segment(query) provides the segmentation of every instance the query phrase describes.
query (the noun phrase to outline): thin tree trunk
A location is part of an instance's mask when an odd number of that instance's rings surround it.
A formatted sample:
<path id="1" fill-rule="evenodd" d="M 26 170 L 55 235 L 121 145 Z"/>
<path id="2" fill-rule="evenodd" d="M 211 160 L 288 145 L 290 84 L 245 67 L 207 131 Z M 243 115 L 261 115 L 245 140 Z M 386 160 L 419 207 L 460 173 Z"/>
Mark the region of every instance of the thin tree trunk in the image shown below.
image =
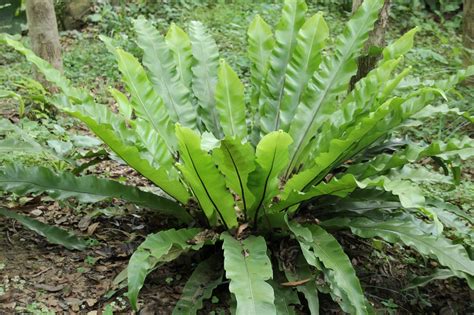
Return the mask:
<path id="1" fill-rule="evenodd" d="M 467 50 L 465 54 L 464 59 L 466 66 L 473 65 L 474 63 L 474 0 L 464 0 L 463 9 L 463 42 L 464 46 Z M 470 85 L 474 85 L 474 77 L 468 77 L 465 82 Z"/>
<path id="2" fill-rule="evenodd" d="M 61 50 L 59 39 L 56 16 L 55 14 L 53 0 L 26 0 L 26 9 L 28 28 L 28 34 L 30 38 L 33 51 L 39 56 L 49 62 L 56 68 L 62 71 L 63 67 L 62 65 Z"/>
<path id="3" fill-rule="evenodd" d="M 355 83 L 366 76 L 375 66 L 378 60 L 380 59 L 381 53 L 375 53 L 370 51 L 370 48 L 374 46 L 377 47 L 381 47 L 385 46 L 385 32 L 387 27 L 389 16 L 389 12 L 390 4 L 391 0 L 385 0 L 384 5 L 381 10 L 377 21 L 374 26 L 374 28 L 370 34 L 369 38 L 365 44 L 363 51 L 361 55 L 358 60 L 358 70 L 356 75 L 351 78 L 350 87 L 351 91 L 354 87 Z M 352 12 L 354 13 L 362 3 L 362 0 L 353 0 L 352 7 Z"/>

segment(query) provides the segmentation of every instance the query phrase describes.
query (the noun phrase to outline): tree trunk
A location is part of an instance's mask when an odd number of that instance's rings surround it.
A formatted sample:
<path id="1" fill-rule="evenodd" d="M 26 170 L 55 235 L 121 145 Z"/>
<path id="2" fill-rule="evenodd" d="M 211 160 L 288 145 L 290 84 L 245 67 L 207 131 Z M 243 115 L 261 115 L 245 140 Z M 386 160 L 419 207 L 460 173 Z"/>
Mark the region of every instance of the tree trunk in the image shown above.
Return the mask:
<path id="1" fill-rule="evenodd" d="M 62 66 L 61 49 L 59 39 L 56 16 L 55 14 L 53 0 L 26 0 L 26 9 L 28 28 L 28 34 L 30 38 L 33 51 L 40 57 L 52 64 L 55 68 L 62 71 Z"/>
<path id="2" fill-rule="evenodd" d="M 466 66 L 473 65 L 474 63 L 474 0 L 464 0 L 463 9 L 463 42 L 464 46 L 467 50 L 465 54 L 464 59 Z M 474 85 L 474 79 L 471 75 L 471 77 L 467 78 L 465 82 L 470 85 Z"/>
<path id="3" fill-rule="evenodd" d="M 376 52 L 370 51 L 370 47 L 381 47 L 385 46 L 385 32 L 387 27 L 389 16 L 389 9 L 391 0 L 385 0 L 377 21 L 374 26 L 374 30 L 369 34 L 369 38 L 365 44 L 362 54 L 358 59 L 358 70 L 356 75 L 351 78 L 350 86 L 350 90 L 352 90 L 357 81 L 366 76 L 375 66 L 381 55 L 381 52 Z M 362 0 L 353 0 L 352 7 L 352 12 L 354 13 L 362 3 Z"/>

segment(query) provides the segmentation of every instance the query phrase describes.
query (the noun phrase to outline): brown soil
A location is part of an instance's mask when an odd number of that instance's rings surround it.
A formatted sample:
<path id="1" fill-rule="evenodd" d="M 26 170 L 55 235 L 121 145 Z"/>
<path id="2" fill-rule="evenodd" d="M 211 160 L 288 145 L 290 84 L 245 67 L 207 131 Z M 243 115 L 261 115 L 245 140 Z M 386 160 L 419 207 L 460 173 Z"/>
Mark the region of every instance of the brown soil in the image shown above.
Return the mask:
<path id="1" fill-rule="evenodd" d="M 66 250 L 58 246 L 48 244 L 45 240 L 11 220 L 0 218 L 0 281 L 4 292 L 0 296 L 0 314 L 12 314 L 45 307 L 57 313 L 80 314 L 101 314 L 105 305 L 112 303 L 119 313 L 131 313 L 125 295 L 125 288 L 116 288 L 112 282 L 116 275 L 125 268 L 128 258 L 147 233 L 167 228 L 170 223 L 150 213 L 138 213 L 112 217 L 100 216 L 89 219 L 83 214 L 76 212 L 74 203 L 43 202 L 22 207 L 25 211 L 41 210 L 38 219 L 67 228 L 96 239 L 100 244 L 82 252 Z M 374 250 L 369 241 L 356 238 L 347 233 L 338 233 L 338 237 L 355 266 L 368 298 L 382 314 L 468 314 L 474 311 L 468 286 L 463 280 L 453 279 L 435 281 L 418 290 L 401 291 L 415 274 L 425 274 L 437 264 L 432 261 L 424 261 L 415 252 L 396 246 L 386 246 L 383 252 Z M 149 276 L 140 296 L 141 314 L 170 314 L 198 257 L 183 257 L 158 269 Z M 224 311 L 228 298 L 223 287 L 217 294 L 219 302 L 214 304 L 208 301 L 203 315 L 213 311 Z M 338 306 L 326 295 L 320 295 L 323 314 L 341 314 Z M 115 207 L 127 212 L 128 205 L 117 203 L 113 205 L 103 203 L 82 211 Z M 299 308 L 300 314 L 306 314 L 305 308 Z"/>
<path id="2" fill-rule="evenodd" d="M 145 235 L 151 231 L 145 230 L 145 226 L 150 224 L 144 220 L 152 220 L 153 214 L 143 215 L 139 214 L 110 218 L 103 216 L 90 219 L 82 214 L 75 215 L 69 206 L 61 207 L 56 203 L 35 207 L 39 210 L 49 208 L 39 219 L 49 223 L 60 222 L 58 225 L 96 239 L 100 244 L 82 252 L 66 250 L 59 246 L 48 244 L 46 240 L 27 230 L 13 220 L 0 219 L 0 262 L 3 268 L 0 272 L 1 286 L 5 292 L 0 297 L 0 314 L 23 312 L 35 302 L 39 309 L 44 306 L 57 313 L 81 313 L 100 314 L 104 306 L 113 302 L 117 311 L 129 313 L 128 303 L 123 294 L 126 290 L 118 288 L 112 283 L 117 274 L 126 267 L 128 259 Z M 147 303 L 140 303 L 149 309 L 150 305 L 161 309 L 164 314 L 169 314 L 179 295 L 190 270 L 184 266 L 182 261 L 177 263 L 165 265 L 151 275 L 144 288 L 141 297 Z M 159 224 L 151 224 L 152 229 L 160 229 Z M 119 207 L 127 211 L 124 205 L 118 204 Z"/>

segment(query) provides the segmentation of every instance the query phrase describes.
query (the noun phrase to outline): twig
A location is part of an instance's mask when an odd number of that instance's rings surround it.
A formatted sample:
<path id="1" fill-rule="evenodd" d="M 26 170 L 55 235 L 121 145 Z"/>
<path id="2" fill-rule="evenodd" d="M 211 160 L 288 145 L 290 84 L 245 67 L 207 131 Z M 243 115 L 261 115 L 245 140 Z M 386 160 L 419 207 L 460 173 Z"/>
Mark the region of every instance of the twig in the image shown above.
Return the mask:
<path id="1" fill-rule="evenodd" d="M 6 232 L 7 239 L 11 246 L 14 246 L 13 242 L 11 240 L 9 235 L 9 231 L 7 229 Z"/>
<path id="2" fill-rule="evenodd" d="M 30 276 L 31 278 L 35 278 L 39 276 L 52 269 L 52 267 L 49 267 L 41 271 L 37 272 L 37 273 Z"/>

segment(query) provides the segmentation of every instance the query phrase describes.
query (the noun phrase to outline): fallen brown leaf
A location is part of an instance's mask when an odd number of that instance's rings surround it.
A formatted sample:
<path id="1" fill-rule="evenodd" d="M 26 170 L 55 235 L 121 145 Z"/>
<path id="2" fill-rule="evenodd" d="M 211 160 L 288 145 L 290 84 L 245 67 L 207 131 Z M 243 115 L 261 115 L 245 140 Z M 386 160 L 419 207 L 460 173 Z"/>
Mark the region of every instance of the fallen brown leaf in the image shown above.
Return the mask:
<path id="1" fill-rule="evenodd" d="M 240 234 L 246 229 L 248 228 L 248 223 L 246 223 L 239 225 L 239 226 L 237 230 L 236 237 L 239 238 Z"/>
<path id="2" fill-rule="evenodd" d="M 96 222 L 92 224 L 87 228 L 87 233 L 89 236 L 93 234 L 99 225 L 100 223 L 98 222 Z"/>
<path id="3" fill-rule="evenodd" d="M 93 307 L 97 302 L 97 299 L 86 299 L 86 302 L 89 307 Z"/>
<path id="4" fill-rule="evenodd" d="M 35 288 L 44 290 L 50 292 L 56 292 L 61 291 L 64 287 L 64 285 L 59 285 L 53 286 L 55 285 L 39 284 L 34 284 L 34 286 Z"/>
<path id="5" fill-rule="evenodd" d="M 290 287 L 299 286 L 304 284 L 310 281 L 312 279 L 310 278 L 302 280 L 294 281 L 293 281 L 281 283 L 282 286 Z"/>

